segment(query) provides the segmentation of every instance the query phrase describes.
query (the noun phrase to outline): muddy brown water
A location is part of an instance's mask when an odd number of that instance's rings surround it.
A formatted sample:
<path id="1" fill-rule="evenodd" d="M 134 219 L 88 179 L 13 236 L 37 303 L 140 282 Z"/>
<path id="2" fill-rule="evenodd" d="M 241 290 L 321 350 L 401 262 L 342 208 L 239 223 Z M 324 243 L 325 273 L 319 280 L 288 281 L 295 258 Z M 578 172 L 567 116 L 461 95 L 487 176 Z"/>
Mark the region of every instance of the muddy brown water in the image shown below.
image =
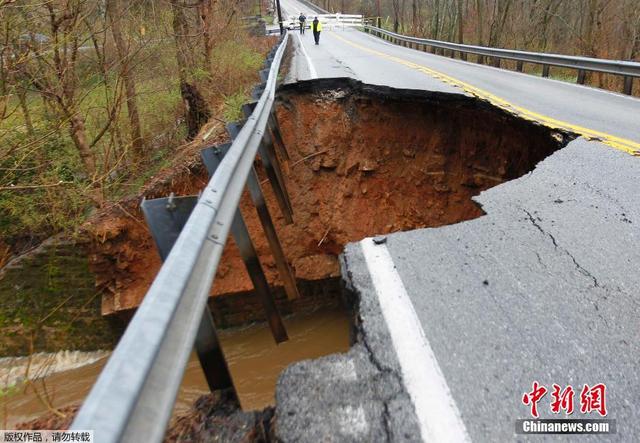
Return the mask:
<path id="1" fill-rule="evenodd" d="M 343 309 L 323 309 L 311 313 L 294 315 L 284 320 L 291 340 L 280 345 L 274 343 L 268 328 L 265 324 L 254 325 L 241 329 L 220 331 L 220 339 L 244 410 L 256 410 L 274 404 L 274 392 L 278 376 L 285 367 L 294 362 L 349 350 L 348 319 Z M 53 374 L 35 382 L 38 393 L 29 386 L 0 398 L 0 426 L 11 429 L 15 424 L 36 418 L 48 412 L 48 407 L 38 398 L 44 394 L 43 381 L 54 407 L 58 408 L 82 402 L 108 359 L 103 359 L 82 367 Z M 192 355 L 187 367 L 174 411 L 174 416 L 188 410 L 199 396 L 208 392 L 207 385 L 196 357 Z"/>

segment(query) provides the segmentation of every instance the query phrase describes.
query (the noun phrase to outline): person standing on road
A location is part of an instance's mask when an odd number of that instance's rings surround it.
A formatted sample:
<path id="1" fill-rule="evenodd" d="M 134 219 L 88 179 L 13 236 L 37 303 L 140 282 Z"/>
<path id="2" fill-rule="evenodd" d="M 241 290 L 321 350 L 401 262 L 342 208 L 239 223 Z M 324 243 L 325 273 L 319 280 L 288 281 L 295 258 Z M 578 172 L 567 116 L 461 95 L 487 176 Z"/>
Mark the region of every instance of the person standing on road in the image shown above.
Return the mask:
<path id="1" fill-rule="evenodd" d="M 300 26 L 300 34 L 304 34 L 305 33 L 305 29 L 306 17 L 301 11 L 299 18 Z"/>
<path id="2" fill-rule="evenodd" d="M 315 42 L 316 45 L 319 45 L 320 33 L 322 29 L 322 25 L 317 16 L 313 19 L 312 25 L 312 29 Z"/>

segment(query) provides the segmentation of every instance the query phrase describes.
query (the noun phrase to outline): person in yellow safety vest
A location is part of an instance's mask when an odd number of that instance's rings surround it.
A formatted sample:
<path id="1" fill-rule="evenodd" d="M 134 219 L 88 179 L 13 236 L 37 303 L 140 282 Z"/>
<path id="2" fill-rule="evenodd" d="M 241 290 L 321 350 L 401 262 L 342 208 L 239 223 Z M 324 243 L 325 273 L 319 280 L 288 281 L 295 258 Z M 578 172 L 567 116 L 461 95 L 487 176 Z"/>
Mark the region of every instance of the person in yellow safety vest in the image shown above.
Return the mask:
<path id="1" fill-rule="evenodd" d="M 322 30 L 322 25 L 317 16 L 313 19 L 312 25 L 312 29 L 315 42 L 316 45 L 319 45 L 320 33 Z"/>

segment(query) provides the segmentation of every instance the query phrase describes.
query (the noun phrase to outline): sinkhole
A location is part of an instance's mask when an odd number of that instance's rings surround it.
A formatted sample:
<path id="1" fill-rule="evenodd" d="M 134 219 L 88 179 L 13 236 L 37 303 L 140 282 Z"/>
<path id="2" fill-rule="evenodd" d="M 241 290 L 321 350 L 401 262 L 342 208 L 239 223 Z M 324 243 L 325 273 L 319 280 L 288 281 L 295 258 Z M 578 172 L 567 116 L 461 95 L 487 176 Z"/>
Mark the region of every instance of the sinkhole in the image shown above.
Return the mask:
<path id="1" fill-rule="evenodd" d="M 349 79 L 322 79 L 286 85 L 280 88 L 275 112 L 290 159 L 281 159 L 294 212 L 294 224 L 278 226 L 280 234 L 285 240 L 285 250 L 299 278 L 314 280 L 336 275 L 336 259 L 346 244 L 370 236 L 420 228 L 442 226 L 483 216 L 483 210 L 471 198 L 489 188 L 519 177 L 533 170 L 537 163 L 566 144 L 571 136 L 517 117 L 476 98 L 462 95 L 399 89 L 368 85 Z"/>
<path id="2" fill-rule="evenodd" d="M 353 317 L 340 308 L 342 295 L 338 257 L 346 244 L 370 236 L 419 228 L 442 226 L 483 216 L 483 211 L 471 198 L 482 191 L 528 173 L 543 159 L 565 145 L 572 136 L 517 117 L 478 99 L 463 95 L 399 89 L 368 85 L 349 79 L 320 79 L 281 86 L 276 97 L 276 116 L 287 153 L 279 159 L 294 212 L 294 223 L 286 224 L 265 176 L 260 176 L 264 192 L 286 255 L 294 271 L 302 297 L 293 301 L 287 301 L 274 263 L 249 196 L 242 198 L 241 208 L 282 315 L 330 307 L 333 316 Z M 215 295 L 210 302 L 215 322 L 223 328 L 265 319 L 260 303 L 251 291 L 251 285 L 232 240 L 230 240 L 214 284 Z M 344 351 L 348 328 L 341 326 L 339 334 L 315 334 L 317 355 Z M 307 358 L 303 350 L 311 343 L 302 336 L 299 340 L 301 353 L 298 359 Z M 274 374 L 264 389 L 272 389 L 276 378 Z M 269 368 L 256 360 L 254 364 L 264 372 Z M 297 360 L 293 347 L 288 362 Z M 272 364 L 276 375 L 283 367 Z"/>

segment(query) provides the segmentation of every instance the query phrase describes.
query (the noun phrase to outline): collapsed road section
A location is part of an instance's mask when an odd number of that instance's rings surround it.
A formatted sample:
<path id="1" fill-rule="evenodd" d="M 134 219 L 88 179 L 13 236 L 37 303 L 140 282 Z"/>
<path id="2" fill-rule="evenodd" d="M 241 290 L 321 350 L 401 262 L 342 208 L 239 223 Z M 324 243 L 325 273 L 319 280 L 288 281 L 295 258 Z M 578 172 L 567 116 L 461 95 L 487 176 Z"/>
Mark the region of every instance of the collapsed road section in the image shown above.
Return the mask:
<path id="1" fill-rule="evenodd" d="M 439 411 L 422 409 L 415 398 L 433 397 L 446 390 L 449 399 L 440 409 L 452 409 L 459 420 L 450 435 L 478 441 L 512 441 L 517 421 L 532 414 L 523 397 L 535 381 L 544 386 L 589 386 L 605 382 L 609 395 L 608 417 L 621 423 L 614 438 L 624 442 L 640 431 L 634 417 L 640 395 L 635 368 L 638 352 L 639 306 L 636 289 L 640 282 L 635 266 L 640 259 L 640 241 L 636 225 L 640 215 L 636 193 L 630 186 L 640 173 L 640 164 L 600 143 L 560 134 L 494 110 L 480 102 L 443 96 L 417 93 L 419 105 L 387 99 L 378 88 L 357 85 L 351 89 L 322 91 L 308 85 L 315 111 L 308 116 L 308 137 L 299 137 L 299 146 L 320 151 L 332 140 L 344 137 L 337 152 L 338 165 L 312 165 L 318 175 L 340 171 L 357 139 L 370 149 L 356 157 L 361 162 L 371 161 L 365 152 L 374 152 L 375 167 L 359 169 L 360 199 L 378 195 L 378 201 L 405 204 L 405 214 L 421 211 L 425 218 L 399 232 L 349 243 L 341 256 L 342 275 L 353 309 L 354 343 L 349 353 L 291 365 L 278 382 L 275 413 L 276 435 L 281 441 L 420 441 L 442 429 Z M 345 217 L 368 227 L 362 238 L 391 231 L 398 217 L 383 204 L 360 204 Z M 400 292 L 406 297 L 417 325 L 411 334 L 421 336 L 423 348 L 398 346 L 398 325 L 390 321 L 400 306 L 389 306 L 388 298 L 397 299 Z M 441 377 L 428 378 L 418 393 L 409 377 L 417 373 L 405 363 L 420 360 L 427 347 Z M 559 418 L 550 408 L 551 398 L 539 402 L 540 418 Z M 304 98 L 283 99 L 291 112 L 289 123 L 297 121 L 293 111 Z M 375 127 L 361 125 L 373 119 L 382 129 L 376 139 Z M 319 132 L 326 120 L 332 121 L 330 134 Z M 345 117 L 335 102 L 349 103 Z M 385 175 L 393 180 L 388 188 L 380 178 Z M 380 273 L 396 282 L 380 281 Z M 441 227 L 408 230 L 421 225 Z M 389 257 L 383 269 L 379 256 Z M 369 90 L 379 101 L 361 93 Z M 387 169 L 395 160 L 401 167 Z M 341 189 L 338 178 L 331 189 Z M 323 141 L 314 147 L 314 135 Z"/>
<path id="2" fill-rule="evenodd" d="M 297 210 L 296 228 L 305 230 L 303 237 L 333 257 L 349 243 L 369 236 L 451 224 L 480 217 L 484 213 L 472 197 L 489 188 L 529 173 L 542 160 L 565 145 L 570 137 L 503 112 L 484 102 L 460 95 L 394 89 L 363 84 L 349 79 L 328 79 L 291 84 L 280 89 L 277 113 L 284 139 L 292 158 L 288 176 L 294 206 Z M 369 279 L 358 273 L 358 261 L 351 263 L 354 246 L 349 245 L 342 261 L 342 274 L 353 317 L 353 346 L 349 353 L 291 366 L 280 379 L 276 400 L 276 435 L 282 441 L 318 441 L 332 436 L 340 441 L 383 441 L 420 440 L 425 434 L 414 411 L 414 404 L 404 385 L 402 372 L 387 327 L 387 323 Z M 428 277 L 429 269 L 418 271 Z"/>
<path id="3" fill-rule="evenodd" d="M 487 189 L 530 173 L 539 162 L 566 145 L 572 137 L 517 118 L 484 102 L 465 96 L 396 89 L 367 85 L 348 79 L 330 79 L 296 83 L 282 87 L 278 92 L 276 114 L 290 159 L 281 159 L 294 211 L 294 224 L 277 226 L 297 277 L 314 275 L 318 278 L 341 273 L 352 322 L 352 346 L 349 352 L 297 363 L 285 370 L 278 383 L 275 409 L 247 419 L 269 429 L 267 434 L 278 441 L 418 441 L 424 436 L 411 396 L 406 387 L 401 366 L 382 310 L 357 243 L 350 243 L 372 235 L 395 233 L 389 239 L 420 228 L 444 226 L 483 217 L 484 211 L 472 198 Z M 416 271 L 425 278 L 430 278 L 431 270 L 427 268 Z M 429 250 L 416 244 L 413 248 Z"/>
<path id="4" fill-rule="evenodd" d="M 335 297 L 339 270 L 338 257 L 347 243 L 372 235 L 445 225 L 482 216 L 482 210 L 470 198 L 483 190 L 528 173 L 541 160 L 566 143 L 566 135 L 517 118 L 482 101 L 460 95 L 397 89 L 368 85 L 349 79 L 326 79 L 286 85 L 279 90 L 275 112 L 290 159 L 280 159 L 294 211 L 294 223 L 287 224 L 278 210 L 272 210 L 277 232 L 302 292 L 320 295 L 313 301 L 288 303 L 283 293 L 275 262 L 250 198 L 245 195 L 240 205 L 270 284 L 279 297 L 279 305 L 286 313 L 296 311 L 299 305 L 321 306 L 320 296 L 325 293 Z M 153 242 L 144 227 L 127 217 L 121 217 L 119 225 L 110 220 L 95 225 L 92 262 L 100 287 L 104 289 L 103 312 L 109 314 L 130 311 L 139 304 L 160 264 Z M 247 295 L 253 288 L 234 242 L 229 240 L 213 286 L 211 306 L 217 325 L 232 326 L 259 319 L 261 314 Z M 200 169 L 174 185 L 190 194 L 205 182 Z M 268 206 L 275 209 L 278 205 L 270 187 L 264 186 Z"/>

